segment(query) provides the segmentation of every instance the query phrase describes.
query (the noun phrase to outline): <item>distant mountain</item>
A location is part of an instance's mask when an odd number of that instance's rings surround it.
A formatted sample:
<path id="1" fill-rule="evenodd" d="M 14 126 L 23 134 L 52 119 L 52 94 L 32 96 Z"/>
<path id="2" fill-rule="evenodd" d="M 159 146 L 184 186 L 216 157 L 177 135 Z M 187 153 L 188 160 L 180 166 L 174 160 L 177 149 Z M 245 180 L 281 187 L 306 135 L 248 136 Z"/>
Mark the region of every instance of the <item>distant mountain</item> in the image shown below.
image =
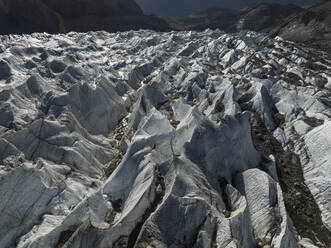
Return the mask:
<path id="1" fill-rule="evenodd" d="M 266 32 L 273 27 L 280 24 L 285 20 L 290 17 L 302 12 L 303 8 L 292 4 L 284 5 L 273 3 L 263 3 L 259 4 L 256 4 L 244 9 L 239 11 L 239 16 L 240 18 L 237 25 L 237 31 L 245 30 L 262 31 Z"/>
<path id="2" fill-rule="evenodd" d="M 200 31 L 209 28 L 214 29 L 218 28 L 227 32 L 237 32 L 247 30 L 269 33 L 272 37 L 280 36 L 285 39 L 315 47 L 321 50 L 331 52 L 331 1 L 327 0 L 316 4 L 309 8 L 305 9 L 293 4 L 283 5 L 276 3 L 264 3 L 254 4 L 249 7 L 237 10 L 226 8 L 211 8 L 203 12 L 196 12 L 190 15 L 183 17 L 172 17 L 166 18 L 172 29 L 183 30 L 193 30 Z"/>
<path id="3" fill-rule="evenodd" d="M 244 30 L 248 30 L 268 32 L 268 31 L 281 24 L 290 17 L 302 12 L 304 10 L 300 7 L 292 4 L 284 5 L 273 3 L 261 3 L 259 4 L 255 4 L 247 8 L 236 10 L 221 8 L 215 8 L 207 10 L 206 12 L 198 13 L 182 18 L 173 18 L 168 20 L 173 28 L 183 30 L 203 30 L 207 28 L 217 28 L 229 32 L 236 32 Z"/>
<path id="4" fill-rule="evenodd" d="M 161 31 L 169 29 L 166 22 L 156 17 L 144 15 L 142 11 L 134 0 L 39 0 L 0 0 L 0 34 L 24 33 L 41 32 L 56 33 L 72 31 L 79 31 L 84 32 L 94 30 L 119 31 L 144 28 L 145 29 L 152 29 Z"/>
<path id="5" fill-rule="evenodd" d="M 260 3 L 264 2 L 269 3 L 275 2 L 275 0 L 137 0 L 137 2 L 141 7 L 145 13 L 150 14 L 154 14 L 158 16 L 167 17 L 181 17 L 189 15 L 194 12 L 201 11 L 205 11 L 209 8 L 219 7 L 224 8 L 239 9 L 244 8 L 251 5 L 256 3 Z M 277 3 L 284 5 L 291 4 L 289 3 L 296 4 L 302 6 L 309 6 L 314 4 L 318 2 L 318 0 L 299 0 L 301 1 L 293 0 L 278 0 Z"/>
<path id="6" fill-rule="evenodd" d="M 276 28 L 272 31 L 272 35 L 274 36 L 278 35 L 286 39 L 298 42 L 304 43 L 310 46 L 314 46 L 320 49 L 325 50 L 331 52 L 331 0 L 327 1 L 322 1 L 321 3 L 317 4 L 295 16 Z"/>

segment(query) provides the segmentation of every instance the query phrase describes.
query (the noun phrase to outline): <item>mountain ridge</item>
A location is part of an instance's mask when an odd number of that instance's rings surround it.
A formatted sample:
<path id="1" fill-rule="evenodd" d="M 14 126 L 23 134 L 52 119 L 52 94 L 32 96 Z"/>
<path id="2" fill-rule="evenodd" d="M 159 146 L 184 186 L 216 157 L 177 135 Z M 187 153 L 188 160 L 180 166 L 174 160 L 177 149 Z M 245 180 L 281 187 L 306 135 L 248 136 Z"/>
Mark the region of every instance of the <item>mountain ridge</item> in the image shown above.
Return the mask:
<path id="1" fill-rule="evenodd" d="M 237 10 L 225 8 L 213 8 L 209 9 L 205 12 L 201 12 L 182 18 L 168 19 L 171 26 L 181 30 L 194 30 L 201 31 L 207 28 L 218 28 L 227 32 L 238 32 L 246 30 L 261 32 L 268 32 L 284 22 L 288 18 L 302 12 L 304 9 L 296 5 L 291 4 L 283 5 L 276 3 L 257 3 L 245 8 Z"/>
<path id="2" fill-rule="evenodd" d="M 164 21 L 156 17 L 144 15 L 140 7 L 136 4 L 134 0 L 127 0 L 123 1 L 117 0 L 98 0 L 94 1 L 88 0 L 74 0 L 70 1 L 60 0 L 0 0 L 0 34 L 14 34 L 39 32 L 60 33 L 74 31 L 85 32 L 90 31 L 103 30 L 113 32 L 117 31 L 136 30 L 141 28 L 162 31 L 169 30 L 168 24 Z"/>
<path id="3" fill-rule="evenodd" d="M 223 1 L 219 0 L 203 0 L 205 1 L 197 0 L 183 0 L 179 1 L 173 0 L 137 0 L 137 2 L 141 7 L 145 13 L 150 14 L 154 14 L 161 17 L 177 17 L 177 18 L 186 16 L 194 12 L 199 11 L 204 11 L 209 8 L 215 8 L 220 7 L 225 8 L 229 8 L 237 10 L 250 6 L 256 3 L 271 3 L 276 1 L 270 0 L 227 0 Z M 304 0 L 300 1 L 292 0 L 279 0 L 276 2 L 283 5 L 292 4 L 296 4 L 302 6 L 310 6 L 317 3 L 319 0 Z"/>
<path id="4" fill-rule="evenodd" d="M 331 53 L 331 46 L 330 42 L 331 38 L 331 0 L 326 0 L 319 3 L 307 9 L 291 18 L 279 26 L 274 28 L 270 33 L 273 37 L 274 36 L 278 35 L 284 38 L 295 42 L 299 42 L 309 46 L 317 47 L 315 48 L 319 49 L 324 50 Z"/>

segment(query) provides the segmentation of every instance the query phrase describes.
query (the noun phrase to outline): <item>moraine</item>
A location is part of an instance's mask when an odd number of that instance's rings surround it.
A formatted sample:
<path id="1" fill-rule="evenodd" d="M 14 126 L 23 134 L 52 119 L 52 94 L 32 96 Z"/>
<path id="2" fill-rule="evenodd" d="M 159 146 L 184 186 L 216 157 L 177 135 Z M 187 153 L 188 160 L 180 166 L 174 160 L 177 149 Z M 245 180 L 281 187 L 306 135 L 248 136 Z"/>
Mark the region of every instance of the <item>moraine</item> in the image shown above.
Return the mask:
<path id="1" fill-rule="evenodd" d="M 110 34 L 105 32 L 71 33 L 64 35 L 43 34 L 0 36 L 0 247 L 285 247 L 330 247 L 331 212 L 331 60 L 328 54 L 296 45 L 278 38 L 272 39 L 267 36 L 250 32 L 232 35 L 219 31 L 158 33 L 144 30 Z"/>

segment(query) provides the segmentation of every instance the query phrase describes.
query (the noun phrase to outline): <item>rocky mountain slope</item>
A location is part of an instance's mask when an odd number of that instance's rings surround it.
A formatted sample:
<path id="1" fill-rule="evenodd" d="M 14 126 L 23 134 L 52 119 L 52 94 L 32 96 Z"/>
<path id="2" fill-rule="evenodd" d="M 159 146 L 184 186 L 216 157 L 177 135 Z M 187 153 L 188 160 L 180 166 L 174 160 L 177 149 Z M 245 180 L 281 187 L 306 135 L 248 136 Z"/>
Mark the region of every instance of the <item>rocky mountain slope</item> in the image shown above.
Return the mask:
<path id="1" fill-rule="evenodd" d="M 105 30 L 110 32 L 144 28 L 145 29 L 153 29 L 161 31 L 168 30 L 168 26 L 166 22 L 158 18 L 144 15 L 139 7 L 134 0 L 38 0 L 0 0 L 0 34 L 28 33 L 37 32 L 60 33 L 72 31 L 76 31 L 85 32 L 95 30 Z"/>
<path id="2" fill-rule="evenodd" d="M 200 11 L 204 11 L 210 8 L 218 8 L 216 7 L 228 8 L 238 10 L 253 5 L 257 3 L 271 3 L 275 2 L 279 3 L 283 5 L 290 4 L 296 4 L 302 6 L 310 6 L 320 1 L 318 0 L 299 0 L 301 1 L 293 0 L 276 0 L 278 1 L 270 0 L 202 0 L 163 0 L 137 0 L 137 2 L 141 7 L 145 13 L 149 13 L 164 17 L 183 17 L 189 15 L 194 12 Z"/>
<path id="3" fill-rule="evenodd" d="M 0 36 L 0 247 L 253 247 L 330 247 L 331 214 L 330 209 L 331 197 L 331 139 L 331 59 L 324 53 L 251 32 L 235 35 L 210 30 L 203 32 L 178 32 L 160 33 L 145 31 L 116 33 L 96 32 L 52 35 L 43 34 Z"/>
<path id="4" fill-rule="evenodd" d="M 331 53 L 331 42 L 330 44 L 331 36 L 331 1 L 327 0 L 319 3 L 297 15 L 273 30 L 273 35 L 279 35 L 286 39 L 297 42 L 304 43 L 308 45 L 317 47 L 317 48 L 325 50 Z"/>
<path id="5" fill-rule="evenodd" d="M 284 23 L 289 18 L 303 11 L 303 9 L 296 5 L 283 5 L 275 3 L 262 3 L 258 4 L 254 4 L 249 7 L 238 10 L 223 8 L 212 8 L 204 12 L 193 14 L 189 16 L 178 18 L 170 18 L 169 21 L 172 27 L 179 30 L 191 30 L 202 31 L 208 28 L 216 29 L 217 28 L 227 32 L 238 32 L 245 30 L 264 32 L 268 32 L 278 26 Z"/>

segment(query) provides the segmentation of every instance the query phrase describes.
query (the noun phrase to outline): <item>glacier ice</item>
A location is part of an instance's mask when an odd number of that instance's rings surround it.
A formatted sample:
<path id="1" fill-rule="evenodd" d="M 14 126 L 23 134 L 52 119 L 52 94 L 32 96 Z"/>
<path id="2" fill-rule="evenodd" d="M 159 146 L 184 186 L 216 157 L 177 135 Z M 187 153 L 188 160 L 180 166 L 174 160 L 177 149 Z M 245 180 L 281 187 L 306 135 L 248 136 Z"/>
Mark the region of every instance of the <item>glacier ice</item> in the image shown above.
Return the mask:
<path id="1" fill-rule="evenodd" d="M 1 36 L 0 77 L 0 247 L 283 247 L 309 247 L 330 245 L 331 216 L 330 157 L 331 118 L 330 101 L 331 60 L 327 54 L 253 32 L 230 35 L 220 31 L 158 33 L 146 30 L 117 33 L 97 32 L 50 35 L 45 33 L 41 34 Z M 302 199 L 312 199 L 306 210 L 302 209 L 304 224 L 288 206 L 302 206 Z M 279 152 L 264 155 L 269 145 Z M 304 174 L 302 180 L 295 174 L 297 170 Z M 315 230 L 323 222 L 323 230 Z M 305 193 L 312 198 L 301 198 Z M 279 153 L 285 160 L 280 163 Z M 293 182 L 288 178 L 297 177 Z M 302 188 L 297 182 L 306 186 Z"/>

